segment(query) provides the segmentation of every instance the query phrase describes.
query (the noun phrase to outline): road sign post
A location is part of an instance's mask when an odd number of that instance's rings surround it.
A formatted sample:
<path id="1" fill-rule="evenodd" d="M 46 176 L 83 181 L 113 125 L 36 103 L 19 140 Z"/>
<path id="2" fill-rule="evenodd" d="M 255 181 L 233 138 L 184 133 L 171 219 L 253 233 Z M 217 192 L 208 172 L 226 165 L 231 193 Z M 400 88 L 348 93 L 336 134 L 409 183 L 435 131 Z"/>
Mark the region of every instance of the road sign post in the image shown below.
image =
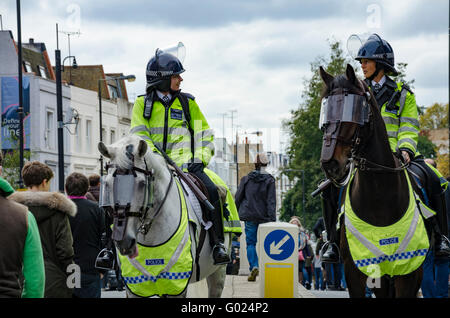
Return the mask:
<path id="1" fill-rule="evenodd" d="M 270 222 L 268 223 L 260 224 L 258 230 L 258 241 L 260 274 L 260 296 L 266 298 L 298 298 L 298 226 L 284 222 Z"/>

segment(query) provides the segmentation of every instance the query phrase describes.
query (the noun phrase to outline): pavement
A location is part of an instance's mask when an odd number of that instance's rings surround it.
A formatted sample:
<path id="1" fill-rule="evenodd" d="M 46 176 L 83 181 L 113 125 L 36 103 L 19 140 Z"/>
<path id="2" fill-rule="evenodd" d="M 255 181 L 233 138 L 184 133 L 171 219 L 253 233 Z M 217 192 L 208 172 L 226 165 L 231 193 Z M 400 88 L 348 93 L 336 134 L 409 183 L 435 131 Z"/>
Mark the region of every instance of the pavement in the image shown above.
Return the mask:
<path id="1" fill-rule="evenodd" d="M 224 289 L 222 293 L 222 298 L 262 298 L 260 295 L 260 277 L 258 276 L 254 282 L 247 282 L 247 275 L 227 275 L 226 277 Z M 207 289 L 206 280 L 204 280 L 190 285 L 187 295 L 188 298 L 207 298 Z M 102 298 L 126 298 L 126 294 L 125 291 L 117 292 L 119 291 L 102 291 Z M 315 298 L 318 296 L 315 295 L 300 284 L 298 285 L 298 294 L 299 298 Z"/>
<path id="2" fill-rule="evenodd" d="M 247 282 L 247 276 L 241 275 L 227 275 L 226 277 L 225 286 L 222 294 L 222 298 L 262 298 L 260 295 L 260 276 L 257 276 L 256 281 L 252 282 Z M 298 284 L 298 298 L 315 298 L 317 297 L 300 284 Z"/>

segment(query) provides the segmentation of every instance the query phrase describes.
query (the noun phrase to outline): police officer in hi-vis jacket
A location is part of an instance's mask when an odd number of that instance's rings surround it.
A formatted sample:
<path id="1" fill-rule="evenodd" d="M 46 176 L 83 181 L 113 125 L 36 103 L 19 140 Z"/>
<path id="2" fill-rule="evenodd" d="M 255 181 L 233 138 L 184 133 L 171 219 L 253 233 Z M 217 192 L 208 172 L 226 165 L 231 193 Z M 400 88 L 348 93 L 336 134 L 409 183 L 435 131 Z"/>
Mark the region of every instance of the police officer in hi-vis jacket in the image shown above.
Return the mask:
<path id="1" fill-rule="evenodd" d="M 208 219 L 212 222 L 212 226 L 208 231 L 215 264 L 227 264 L 230 260 L 224 242 L 223 223 L 219 195 L 216 186 L 203 170 L 208 164 L 214 154 L 213 133 L 193 96 L 180 90 L 180 85 L 183 79 L 180 74 L 185 71 L 179 59 L 173 55 L 158 49 L 147 65 L 146 72 L 147 85 L 146 94 L 138 97 L 135 102 L 133 109 L 131 123 L 131 131 L 146 140 L 152 149 L 156 151 L 153 142 L 169 156 L 180 168 L 185 169 L 194 174 L 204 183 L 208 191 L 210 201 L 214 207 L 214 211 L 208 211 Z"/>
<path id="2" fill-rule="evenodd" d="M 377 34 L 372 34 L 360 48 L 355 59 L 360 62 L 366 83 L 371 90 L 375 97 L 386 127 L 390 145 L 393 152 L 400 151 L 405 163 L 410 163 L 409 168 L 414 172 L 426 175 L 428 187 L 429 206 L 436 212 L 436 216 L 430 218 L 426 221 L 428 225 L 435 233 L 435 256 L 450 257 L 450 246 L 448 238 L 442 233 L 448 233 L 444 192 L 448 183 L 436 169 L 425 163 L 422 155 L 417 150 L 419 131 L 418 111 L 414 95 L 411 89 L 403 82 L 396 83 L 387 74 L 398 75 L 394 62 L 394 51 L 388 42 L 380 38 Z M 337 195 L 339 190 L 330 185 L 322 194 L 323 211 L 329 242 L 322 256 L 322 260 L 326 262 L 339 262 L 339 252 L 337 242 L 338 238 L 335 225 L 337 218 Z"/>

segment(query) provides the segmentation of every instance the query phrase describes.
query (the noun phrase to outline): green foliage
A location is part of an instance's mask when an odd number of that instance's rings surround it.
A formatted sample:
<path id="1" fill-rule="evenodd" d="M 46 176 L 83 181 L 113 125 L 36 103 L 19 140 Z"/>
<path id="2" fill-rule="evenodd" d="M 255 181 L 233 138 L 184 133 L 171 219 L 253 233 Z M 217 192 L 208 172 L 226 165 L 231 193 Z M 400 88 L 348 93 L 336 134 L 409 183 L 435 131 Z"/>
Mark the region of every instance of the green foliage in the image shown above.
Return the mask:
<path id="1" fill-rule="evenodd" d="M 431 106 L 427 107 L 424 113 L 419 117 L 420 127 L 422 129 L 426 129 L 430 130 L 434 129 L 449 128 L 449 104 L 436 103 Z"/>
<path id="2" fill-rule="evenodd" d="M 417 148 L 420 154 L 421 154 L 426 158 L 436 158 L 436 147 L 428 137 L 426 134 L 419 134 L 419 136 Z"/>
<path id="3" fill-rule="evenodd" d="M 413 85 L 415 81 L 415 79 L 414 79 L 407 81 L 406 78 L 406 69 L 408 64 L 406 63 L 397 63 L 397 65 L 396 69 L 399 75 L 390 77 L 396 82 L 403 82 L 407 85 L 412 89 L 414 89 L 414 87 Z"/>
<path id="4" fill-rule="evenodd" d="M 9 182 L 14 189 L 18 189 L 20 184 L 18 184 L 20 177 L 20 153 L 19 149 L 8 150 L 3 152 L 3 164 L 2 162 L 3 172 L 2 177 Z M 25 149 L 24 154 L 24 161 L 30 160 L 31 152 Z M 18 140 L 16 136 L 11 136 L 12 141 L 18 145 Z"/>

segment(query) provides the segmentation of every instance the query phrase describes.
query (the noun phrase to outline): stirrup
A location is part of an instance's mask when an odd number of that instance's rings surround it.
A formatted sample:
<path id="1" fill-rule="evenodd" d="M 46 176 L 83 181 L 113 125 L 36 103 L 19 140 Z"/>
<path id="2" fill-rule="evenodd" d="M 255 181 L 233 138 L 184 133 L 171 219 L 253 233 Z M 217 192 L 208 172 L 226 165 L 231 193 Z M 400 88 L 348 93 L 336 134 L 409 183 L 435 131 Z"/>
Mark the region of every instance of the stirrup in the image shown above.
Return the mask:
<path id="1" fill-rule="evenodd" d="M 440 258 L 450 258 L 450 241 L 445 235 L 441 235 L 441 241 L 439 245 L 442 246 L 443 244 L 445 248 L 446 246 L 446 249 L 440 250 L 443 252 L 437 253 L 439 252 L 435 251 L 435 257 Z M 436 244 L 435 247 L 436 249 Z"/>
<path id="2" fill-rule="evenodd" d="M 340 252 L 340 250 L 337 244 L 334 242 L 327 241 L 323 246 L 319 254 L 320 260 L 325 263 L 339 263 L 341 259 Z M 331 248 L 334 246 L 337 252 L 337 258 L 334 259 L 326 258 L 324 260 L 323 256 L 324 254 L 328 249 L 330 245 L 331 243 Z"/>
<path id="3" fill-rule="evenodd" d="M 214 265 L 222 265 L 230 263 L 231 260 L 227 252 L 225 245 L 222 243 L 217 243 L 213 248 L 212 254 L 213 254 Z M 217 249 L 222 249 L 222 253 L 218 254 Z"/>

